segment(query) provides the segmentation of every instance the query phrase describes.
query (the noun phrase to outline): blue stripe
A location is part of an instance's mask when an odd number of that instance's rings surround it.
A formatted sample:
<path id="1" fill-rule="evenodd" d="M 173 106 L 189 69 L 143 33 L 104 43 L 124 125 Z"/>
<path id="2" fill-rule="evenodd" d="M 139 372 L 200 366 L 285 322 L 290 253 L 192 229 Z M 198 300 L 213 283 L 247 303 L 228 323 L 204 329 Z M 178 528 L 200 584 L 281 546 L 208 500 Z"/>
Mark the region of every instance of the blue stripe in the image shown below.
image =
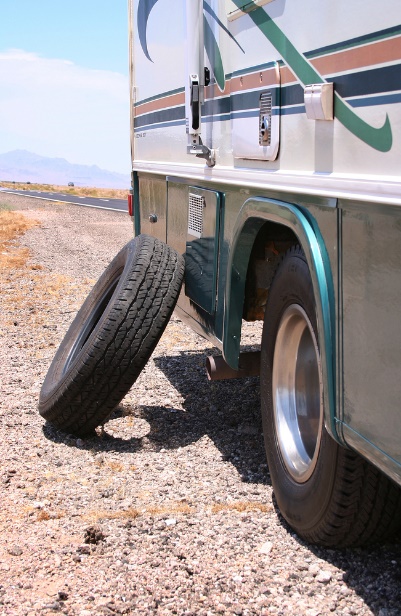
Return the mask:
<path id="1" fill-rule="evenodd" d="M 360 71 L 352 74 L 341 75 L 326 79 L 335 83 L 335 91 L 354 108 L 397 103 L 401 102 L 401 68 L 398 64 L 390 66 Z M 249 92 L 239 93 L 215 99 L 207 99 L 202 108 L 202 118 L 209 123 L 214 120 L 223 121 L 236 117 L 251 117 L 258 114 L 260 94 L 266 91 L 266 87 Z M 148 130 L 161 127 L 181 125 L 185 123 L 185 105 L 164 109 L 135 117 L 134 122 L 135 130 Z M 283 87 L 279 93 L 281 97 L 281 114 L 286 115 L 304 112 L 304 88 L 299 84 L 291 84 Z M 269 88 L 273 95 L 278 94 L 277 88 Z"/>
<path id="2" fill-rule="evenodd" d="M 203 117 L 202 115 L 202 122 L 207 123 L 211 123 L 215 121 L 221 122 L 224 121 L 230 121 L 231 119 L 231 115 L 229 114 L 223 114 L 219 115 L 215 115 Z"/>
<path id="3" fill-rule="evenodd" d="M 334 82 L 336 92 L 343 98 L 374 94 L 383 94 L 393 91 L 397 91 L 401 89 L 401 68 L 399 64 L 372 69 L 364 70 L 350 74 L 341 75 L 337 75 L 333 77 L 327 77 L 326 80 L 330 82 Z"/>
<path id="4" fill-rule="evenodd" d="M 365 97 L 361 99 L 347 100 L 348 104 L 353 107 L 366 107 L 374 105 L 391 104 L 401 103 L 401 91 L 400 93 L 369 97 Z"/>
<path id="5" fill-rule="evenodd" d="M 180 107 L 169 108 L 144 114 L 134 118 L 134 128 L 140 128 L 146 125 L 157 124 L 174 121 L 181 120 L 185 120 L 185 106 L 178 106 Z"/>
<path id="6" fill-rule="evenodd" d="M 346 101 L 350 106 L 356 108 L 373 106 L 387 104 L 394 104 L 401 103 L 401 93 L 361 98 Z M 202 121 L 206 123 L 228 121 L 232 119 L 236 119 L 257 117 L 259 112 L 258 109 L 239 111 L 227 114 L 214 115 L 202 117 Z M 171 122 L 163 122 L 155 124 L 146 124 L 139 126 L 135 126 L 135 132 L 141 132 L 146 130 L 150 130 L 167 127 L 185 125 L 185 119 Z M 273 109 L 273 115 L 292 115 L 305 113 L 305 108 L 303 104 L 299 104 L 286 107 L 277 108 Z"/>
<path id="7" fill-rule="evenodd" d="M 401 103 L 401 93 L 393 94 L 349 100 L 347 101 L 350 106 L 356 108 L 373 106 L 387 104 L 394 104 Z M 259 113 L 258 109 L 254 110 L 240 111 L 229 114 L 214 115 L 202 117 L 202 121 L 206 123 L 228 121 L 233 119 L 237 119 L 257 117 Z M 273 109 L 273 115 L 293 115 L 305 113 L 305 106 L 302 104 Z M 135 132 L 142 132 L 142 131 L 175 126 L 185 125 L 185 119 L 173 122 L 165 122 L 154 124 L 144 125 L 140 127 L 135 127 Z"/>
<path id="8" fill-rule="evenodd" d="M 133 132 L 137 133 L 155 129 L 171 127 L 184 125 L 185 127 L 185 119 L 181 120 L 169 122 L 164 122 L 156 124 L 142 125 L 139 127 L 135 127 Z"/>
<path id="9" fill-rule="evenodd" d="M 281 115 L 292 115 L 305 113 L 305 106 L 303 105 L 298 105 L 296 106 L 284 108 L 281 109 Z"/>

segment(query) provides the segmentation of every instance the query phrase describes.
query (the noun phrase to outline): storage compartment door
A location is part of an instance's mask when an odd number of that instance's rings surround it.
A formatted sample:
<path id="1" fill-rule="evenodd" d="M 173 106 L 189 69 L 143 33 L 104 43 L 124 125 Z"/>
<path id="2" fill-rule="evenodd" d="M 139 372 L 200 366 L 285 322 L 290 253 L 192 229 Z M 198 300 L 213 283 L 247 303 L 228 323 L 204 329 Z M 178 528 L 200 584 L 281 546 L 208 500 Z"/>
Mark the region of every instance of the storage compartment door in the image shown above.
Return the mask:
<path id="1" fill-rule="evenodd" d="M 219 192 L 193 187 L 188 187 L 188 223 L 186 249 L 186 260 L 185 293 L 187 297 L 210 314 L 214 313 L 216 304 L 217 282 L 217 267 L 220 197 Z"/>

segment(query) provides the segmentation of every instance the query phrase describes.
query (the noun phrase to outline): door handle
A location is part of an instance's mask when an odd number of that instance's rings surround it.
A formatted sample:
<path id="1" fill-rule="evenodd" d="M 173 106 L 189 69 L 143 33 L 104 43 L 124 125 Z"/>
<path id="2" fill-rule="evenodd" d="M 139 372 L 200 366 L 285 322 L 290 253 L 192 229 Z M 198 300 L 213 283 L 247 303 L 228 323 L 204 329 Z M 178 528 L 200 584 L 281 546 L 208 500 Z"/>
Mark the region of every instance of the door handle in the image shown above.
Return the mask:
<path id="1" fill-rule="evenodd" d="M 200 107 L 201 103 L 200 96 L 200 88 L 198 75 L 190 75 L 190 96 L 191 118 L 191 122 L 192 130 L 198 131 L 200 127 Z"/>

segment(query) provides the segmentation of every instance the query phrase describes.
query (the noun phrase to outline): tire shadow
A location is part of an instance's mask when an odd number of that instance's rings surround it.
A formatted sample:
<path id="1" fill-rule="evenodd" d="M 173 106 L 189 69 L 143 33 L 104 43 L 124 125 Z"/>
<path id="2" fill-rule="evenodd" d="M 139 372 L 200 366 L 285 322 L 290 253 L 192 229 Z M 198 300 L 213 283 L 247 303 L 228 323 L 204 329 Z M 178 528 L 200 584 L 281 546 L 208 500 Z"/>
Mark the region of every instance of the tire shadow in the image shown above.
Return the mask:
<path id="1" fill-rule="evenodd" d="M 375 616 L 401 616 L 401 539 L 399 535 L 391 541 L 373 546 L 361 548 L 331 549 L 326 549 L 307 544 L 296 538 L 301 545 L 306 545 L 309 550 L 322 560 L 342 571 L 342 580 L 345 584 L 346 592 L 339 592 L 339 598 L 344 598 L 346 603 L 347 592 L 355 592 Z M 343 612 L 339 609 L 337 613 Z"/>
<path id="2" fill-rule="evenodd" d="M 155 380 L 157 390 L 157 375 L 167 379 L 182 400 L 180 406 L 162 400 L 162 393 L 155 391 L 155 404 L 128 404 L 124 401 L 114 411 L 105 426 L 104 431 L 86 439 L 81 439 L 64 433 L 47 424 L 42 428 L 47 439 L 77 448 L 100 452 L 132 453 L 146 450 L 157 452 L 163 449 L 174 449 L 190 445 L 206 435 L 211 439 L 220 453 L 223 461 L 229 462 L 235 467 L 243 482 L 270 485 L 261 427 L 258 378 L 208 382 L 204 367 L 206 352 L 184 352 L 174 355 L 154 357 L 145 369 L 143 377 L 147 382 L 148 376 Z M 395 538 L 393 542 L 367 548 L 327 549 L 310 545 L 298 538 L 282 517 L 275 505 L 278 517 L 286 530 L 299 545 L 311 551 L 320 561 L 321 571 L 332 571 L 331 566 L 337 568 L 337 574 L 327 583 L 339 586 L 336 598 L 328 608 L 333 613 L 357 613 L 343 610 L 347 605 L 347 596 L 352 592 L 358 594 L 372 614 L 379 616 L 394 616 L 401 614 L 401 538 Z M 132 434 L 138 424 L 143 427 L 143 436 L 130 436 L 131 427 L 125 423 L 132 419 Z M 299 585 L 305 586 L 302 576 L 298 579 L 295 571 L 291 583 L 296 591 Z M 139 396 L 144 382 L 139 380 L 130 392 L 134 393 L 137 386 Z M 113 428 L 124 424 L 124 436 L 117 436 L 122 430 Z M 309 575 L 310 579 L 319 574 L 315 571 Z"/>
<path id="3" fill-rule="evenodd" d="M 43 429 L 46 438 L 75 447 L 99 451 L 130 452 L 149 450 L 174 449 L 187 446 L 207 435 L 214 443 L 221 455 L 222 460 L 233 464 L 243 481 L 270 485 L 260 419 L 259 378 L 251 378 L 208 382 L 205 369 L 206 353 L 182 351 L 177 355 L 153 357 L 154 365 L 169 382 L 182 401 L 179 408 L 156 398 L 154 405 L 129 405 L 123 401 L 112 413 L 103 431 L 83 440 L 66 434 L 46 423 Z M 134 425 L 139 419 L 149 425 L 146 434 L 127 438 L 110 433 L 115 420 L 132 416 Z M 145 370 L 144 379 L 148 370 L 154 378 L 156 372 L 150 361 Z M 138 381 L 138 391 L 142 387 Z"/>

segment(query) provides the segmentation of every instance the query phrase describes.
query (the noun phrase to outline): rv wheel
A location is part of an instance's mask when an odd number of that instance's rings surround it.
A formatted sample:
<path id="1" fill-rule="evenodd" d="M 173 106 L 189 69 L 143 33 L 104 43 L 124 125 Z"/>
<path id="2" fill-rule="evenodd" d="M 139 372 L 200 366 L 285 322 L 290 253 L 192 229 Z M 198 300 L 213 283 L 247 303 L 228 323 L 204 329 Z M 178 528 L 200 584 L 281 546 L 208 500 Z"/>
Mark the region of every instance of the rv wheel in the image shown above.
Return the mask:
<path id="1" fill-rule="evenodd" d="M 161 241 L 147 235 L 141 235 L 131 241 L 118 253 L 97 282 L 74 319 L 51 364 L 40 393 L 39 412 L 48 421 L 65 431 L 81 436 L 90 434 L 95 427 L 103 423 L 130 388 L 147 362 L 166 326 L 174 308 L 181 286 L 184 270 L 184 259 Z"/>
<path id="2" fill-rule="evenodd" d="M 394 532 L 400 526 L 401 490 L 376 469 L 355 453 L 338 445 L 329 435 L 324 427 L 323 386 L 313 287 L 305 256 L 299 247 L 294 247 L 283 257 L 272 283 L 266 308 L 261 350 L 261 387 L 263 427 L 268 463 L 277 505 L 289 525 L 305 540 L 326 546 L 353 546 L 381 540 Z"/>

